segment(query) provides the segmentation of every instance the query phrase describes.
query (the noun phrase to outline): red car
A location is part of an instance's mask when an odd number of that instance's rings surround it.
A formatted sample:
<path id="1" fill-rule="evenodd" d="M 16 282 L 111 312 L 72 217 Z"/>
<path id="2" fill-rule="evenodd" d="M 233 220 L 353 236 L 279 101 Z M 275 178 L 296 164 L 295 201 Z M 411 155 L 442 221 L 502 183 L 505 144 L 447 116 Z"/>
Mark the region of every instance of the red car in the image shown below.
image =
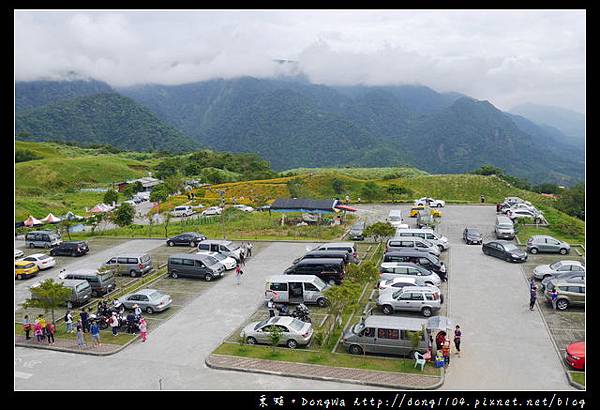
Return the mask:
<path id="1" fill-rule="evenodd" d="M 585 367 L 585 342 L 574 342 L 567 346 L 566 350 L 565 359 L 568 364 L 573 368 L 579 370 L 583 370 Z"/>

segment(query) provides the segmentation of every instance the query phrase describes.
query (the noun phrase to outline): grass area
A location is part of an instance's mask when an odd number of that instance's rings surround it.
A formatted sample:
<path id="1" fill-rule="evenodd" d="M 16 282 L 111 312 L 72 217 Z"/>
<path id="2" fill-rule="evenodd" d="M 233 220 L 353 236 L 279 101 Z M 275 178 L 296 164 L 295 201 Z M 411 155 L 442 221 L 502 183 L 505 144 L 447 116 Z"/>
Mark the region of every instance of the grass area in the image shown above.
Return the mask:
<path id="1" fill-rule="evenodd" d="M 536 205 L 543 213 L 550 225 L 548 227 L 520 226 L 517 235 L 521 243 L 525 243 L 532 235 L 549 235 L 572 244 L 581 244 L 585 245 L 585 222 L 564 213 L 548 205 Z"/>
<path id="2" fill-rule="evenodd" d="M 136 337 L 137 336 L 125 333 L 120 333 L 116 336 L 112 336 L 112 332 L 110 329 L 100 330 L 100 343 L 108 343 L 118 345 L 123 345 Z M 76 333 L 66 333 L 66 324 L 60 322 L 56 327 L 55 339 L 65 339 L 76 340 Z M 25 333 L 21 323 L 15 323 L 15 334 L 25 336 Z M 92 342 L 90 334 L 89 333 L 84 334 L 84 339 L 89 346 Z M 33 338 L 33 331 L 29 333 Z"/>
<path id="3" fill-rule="evenodd" d="M 227 343 L 222 345 L 213 352 L 215 354 L 230 355 L 251 358 L 321 365 L 333 367 L 339 367 L 369 370 L 421 374 L 436 376 L 440 376 L 440 370 L 433 367 L 432 363 L 427 363 L 422 373 L 419 367 L 414 367 L 414 360 L 402 359 L 387 359 L 368 356 L 355 356 L 323 352 L 304 351 L 300 349 L 296 349 L 276 348 L 274 354 L 271 346 L 241 346 L 238 344 Z"/>
<path id="4" fill-rule="evenodd" d="M 575 371 L 571 371 L 569 372 L 573 380 L 574 381 L 584 386 L 585 386 L 585 372 Z"/>
<path id="5" fill-rule="evenodd" d="M 297 168 L 280 172 L 280 176 L 289 176 L 320 173 L 335 173 L 362 179 L 373 180 L 371 179 L 398 178 L 407 178 L 415 176 L 427 175 L 427 172 L 411 167 L 381 167 L 377 168 Z"/>

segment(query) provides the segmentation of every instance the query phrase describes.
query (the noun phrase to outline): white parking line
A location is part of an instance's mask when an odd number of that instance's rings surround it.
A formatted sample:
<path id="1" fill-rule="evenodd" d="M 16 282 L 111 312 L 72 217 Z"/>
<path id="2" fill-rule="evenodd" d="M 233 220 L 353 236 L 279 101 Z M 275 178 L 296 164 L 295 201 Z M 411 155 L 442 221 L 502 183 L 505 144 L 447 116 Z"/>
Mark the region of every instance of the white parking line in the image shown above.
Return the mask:
<path id="1" fill-rule="evenodd" d="M 15 371 L 14 374 L 15 378 L 25 379 L 29 379 L 33 374 L 21 372 Z"/>

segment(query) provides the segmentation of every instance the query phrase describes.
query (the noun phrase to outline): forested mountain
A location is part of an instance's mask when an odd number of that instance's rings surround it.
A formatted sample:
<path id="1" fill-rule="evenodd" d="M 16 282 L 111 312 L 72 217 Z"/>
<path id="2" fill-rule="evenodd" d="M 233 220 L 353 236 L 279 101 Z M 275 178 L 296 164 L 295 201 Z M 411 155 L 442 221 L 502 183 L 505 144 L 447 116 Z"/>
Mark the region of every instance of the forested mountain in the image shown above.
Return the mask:
<path id="1" fill-rule="evenodd" d="M 162 150 L 173 152 L 181 152 L 200 147 L 197 143 L 191 140 L 172 127 L 163 123 L 151 112 L 132 100 L 113 92 L 68 99 L 23 111 L 17 112 L 15 116 L 15 127 L 18 139 L 34 141 L 43 141 L 52 140 L 90 144 L 108 144 L 122 149 L 143 151 Z"/>
<path id="2" fill-rule="evenodd" d="M 38 107 L 48 104 L 57 102 L 73 98 L 92 95 L 102 93 L 108 93 L 114 91 L 109 85 L 103 82 L 94 80 L 69 80 L 67 81 L 42 81 L 20 82 L 15 82 L 15 111 L 20 111 Z"/>

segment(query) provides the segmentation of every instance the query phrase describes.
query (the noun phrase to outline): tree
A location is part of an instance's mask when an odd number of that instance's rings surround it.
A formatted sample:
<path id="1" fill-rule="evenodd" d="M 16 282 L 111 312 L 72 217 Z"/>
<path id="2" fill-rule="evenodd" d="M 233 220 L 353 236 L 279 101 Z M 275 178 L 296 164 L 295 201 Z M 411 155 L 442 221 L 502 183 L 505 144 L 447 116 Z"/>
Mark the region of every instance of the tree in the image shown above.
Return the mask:
<path id="1" fill-rule="evenodd" d="M 391 196 L 392 200 L 395 202 L 396 198 L 400 196 L 405 194 L 409 195 L 413 194 L 411 190 L 404 187 L 399 186 L 395 184 L 390 184 L 386 189 L 387 193 Z"/>
<path id="2" fill-rule="evenodd" d="M 168 193 L 171 194 L 175 193 L 182 190 L 184 186 L 184 180 L 180 175 L 176 174 L 175 175 L 171 175 L 167 177 L 164 179 L 164 183 L 162 184 Z"/>
<path id="3" fill-rule="evenodd" d="M 271 325 L 269 331 L 269 339 L 271 343 L 272 347 L 272 351 L 274 355 L 275 349 L 279 344 L 281 341 L 282 336 L 282 332 L 280 328 L 279 327 L 275 325 Z"/>
<path id="4" fill-rule="evenodd" d="M 392 225 L 386 222 L 377 222 L 371 225 L 370 225 L 365 229 L 364 234 L 365 237 L 374 237 L 377 242 L 381 242 L 385 238 L 391 237 L 395 234 L 396 230 Z"/>
<path id="5" fill-rule="evenodd" d="M 61 283 L 56 282 L 52 279 L 46 279 L 37 286 L 31 288 L 31 298 L 25 300 L 22 306 L 26 309 L 31 307 L 44 309 L 45 314 L 50 310 L 51 312 L 52 322 L 55 322 L 54 309 L 65 306 L 66 302 L 70 300 L 72 289 L 64 287 Z"/>
<path id="6" fill-rule="evenodd" d="M 485 175 L 487 176 L 491 175 L 504 176 L 504 172 L 501 168 L 495 167 L 489 164 L 484 164 L 486 165 L 483 165 L 479 168 L 471 172 L 471 174 L 481 175 Z"/>
<path id="7" fill-rule="evenodd" d="M 342 316 L 343 313 L 346 309 L 353 308 L 357 305 L 362 290 L 359 284 L 351 281 L 344 281 L 342 285 L 330 287 L 324 291 L 324 295 L 328 301 L 328 311 L 336 321 L 336 326 L 338 326 L 338 318 Z"/>
<path id="8" fill-rule="evenodd" d="M 532 190 L 535 192 L 541 193 L 552 194 L 557 195 L 561 193 L 561 190 L 558 185 L 551 183 L 543 183 L 533 187 Z"/>
<path id="9" fill-rule="evenodd" d="M 557 202 L 556 207 L 560 210 L 572 216 L 585 220 L 585 186 L 583 182 L 580 182 L 572 187 L 562 191 L 560 199 Z"/>
<path id="10" fill-rule="evenodd" d="M 382 191 L 380 187 L 372 181 L 368 181 L 363 187 L 361 191 L 361 197 L 367 200 L 367 201 L 371 201 L 380 197 L 381 197 Z"/>
<path id="11" fill-rule="evenodd" d="M 359 265 L 352 264 L 348 266 L 345 275 L 345 279 L 356 283 L 363 284 L 370 282 L 376 279 L 379 275 L 379 270 L 376 265 L 369 261 L 370 262 L 364 262 Z"/>
<path id="12" fill-rule="evenodd" d="M 104 203 L 107 204 L 117 203 L 118 199 L 118 194 L 116 191 L 112 190 L 108 190 L 105 194 L 103 200 Z"/>
<path id="13" fill-rule="evenodd" d="M 299 198 L 303 196 L 303 187 L 304 183 L 302 179 L 297 177 L 290 180 L 287 183 L 288 190 L 292 198 Z"/>
<path id="14" fill-rule="evenodd" d="M 166 212 L 164 220 L 165 238 L 168 238 L 168 228 L 171 218 L 171 214 L 170 212 Z M 160 207 L 159 208 L 160 210 Z"/>
<path id="15" fill-rule="evenodd" d="M 332 182 L 332 186 L 335 193 L 339 195 L 343 194 L 345 190 L 344 183 L 343 181 L 337 178 L 334 178 Z"/>
<path id="16" fill-rule="evenodd" d="M 411 345 L 414 351 L 417 349 L 420 343 L 420 342 L 423 338 L 423 336 L 426 332 L 424 325 L 421 330 L 417 331 L 408 331 L 408 335 L 411 342 Z"/>
<path id="17" fill-rule="evenodd" d="M 135 210 L 129 203 L 123 203 L 114 211 L 112 217 L 112 221 L 116 224 L 121 227 L 130 225 L 134 222 Z"/>
<path id="18" fill-rule="evenodd" d="M 65 233 L 67 234 L 69 240 L 71 240 L 70 232 L 70 228 L 73 224 L 73 222 L 65 218 L 59 222 L 58 228 L 61 235 L 62 236 L 64 232 Z"/>
<path id="19" fill-rule="evenodd" d="M 153 188 L 150 194 L 150 201 L 153 202 L 163 202 L 167 200 L 169 195 L 169 193 L 165 185 L 161 184 Z"/>

